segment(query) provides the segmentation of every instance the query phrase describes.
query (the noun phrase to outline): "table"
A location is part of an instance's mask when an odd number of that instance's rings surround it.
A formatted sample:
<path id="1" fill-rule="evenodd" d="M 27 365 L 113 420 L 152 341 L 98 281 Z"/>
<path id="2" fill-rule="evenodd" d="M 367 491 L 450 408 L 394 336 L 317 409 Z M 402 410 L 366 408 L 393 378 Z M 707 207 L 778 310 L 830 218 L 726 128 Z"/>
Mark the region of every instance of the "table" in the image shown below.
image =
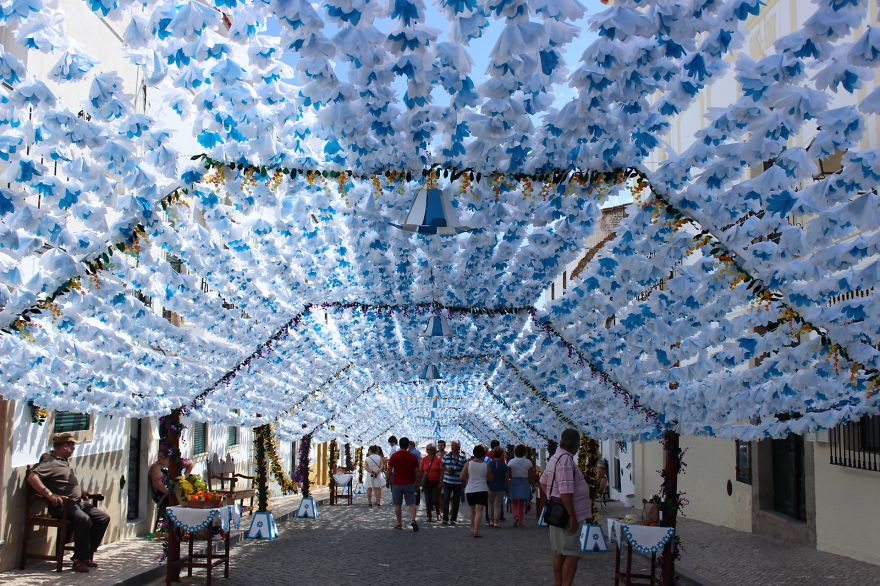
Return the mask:
<path id="1" fill-rule="evenodd" d="M 234 527 L 238 529 L 241 513 L 239 505 L 225 505 L 217 508 L 198 509 L 179 506 L 166 507 L 166 516 L 170 525 L 169 530 L 169 544 L 166 571 L 166 585 L 179 580 L 179 572 L 183 567 L 187 567 L 187 575 L 191 577 L 194 566 L 206 568 L 208 585 L 212 584 L 212 570 L 216 566 L 224 563 L 224 577 L 228 578 L 229 570 L 230 531 Z M 219 527 L 223 535 L 224 551 L 219 555 L 214 552 L 213 535 L 212 527 Z M 180 531 L 189 532 L 188 547 L 188 556 L 180 557 Z M 205 553 L 194 552 L 194 543 L 201 539 L 206 541 Z M 203 558 L 204 562 L 196 562 Z"/>
<path id="2" fill-rule="evenodd" d="M 619 519 L 609 518 L 607 522 L 609 539 L 616 543 L 615 578 L 615 586 L 622 580 L 625 586 L 656 585 L 655 573 L 656 569 L 656 555 L 669 541 L 673 537 L 675 529 L 671 527 L 648 526 L 631 523 L 626 523 Z M 640 553 L 651 555 L 651 569 L 650 574 L 636 574 L 632 572 L 632 549 Z M 620 571 L 620 551 L 623 540 L 627 545 L 627 552 L 626 571 Z"/>
<path id="3" fill-rule="evenodd" d="M 338 501 L 338 497 L 342 496 L 346 500 L 348 505 L 351 505 L 353 496 L 352 486 L 353 474 L 351 473 L 337 473 L 332 475 L 330 502 L 331 505 L 336 505 Z M 342 492 L 340 494 L 340 488 Z"/>

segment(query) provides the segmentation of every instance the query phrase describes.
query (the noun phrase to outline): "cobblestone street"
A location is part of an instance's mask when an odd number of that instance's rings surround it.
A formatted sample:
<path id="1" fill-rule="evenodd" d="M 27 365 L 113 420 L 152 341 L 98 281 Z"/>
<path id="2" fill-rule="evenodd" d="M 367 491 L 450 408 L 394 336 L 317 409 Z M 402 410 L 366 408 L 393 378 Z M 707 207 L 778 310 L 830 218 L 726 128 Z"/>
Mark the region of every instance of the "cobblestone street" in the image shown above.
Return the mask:
<path id="1" fill-rule="evenodd" d="M 409 585 L 415 581 L 448 582 L 468 586 L 548 585 L 553 583 L 546 529 L 536 527 L 533 513 L 527 516 L 527 526 L 514 530 L 509 519 L 502 529 L 483 528 L 483 539 L 470 538 L 466 521 L 467 507 L 463 506 L 458 526 L 427 524 L 420 509 L 420 531 L 394 530 L 393 508 L 389 504 L 369 510 L 361 496 L 351 506 L 319 506 L 319 520 L 289 518 L 280 522 L 277 541 L 240 541 L 233 546 L 229 579 L 217 578 L 216 584 L 225 586 L 306 584 L 311 586 L 376 584 Z M 680 520 L 679 531 L 685 547 L 682 561 L 678 564 L 683 586 L 777 586 L 880 586 L 880 571 L 877 566 L 816 550 L 685 518 Z M 105 545 L 100 556 L 101 570 L 77 575 L 67 564 L 62 574 L 55 574 L 48 563 L 32 563 L 26 572 L 14 571 L 0 574 L 2 586 L 147 584 L 161 586 L 160 565 L 154 560 L 160 546 L 139 538 Z M 575 585 L 613 585 L 614 553 L 587 555 L 581 562 Z M 280 518 L 297 506 L 299 496 L 273 500 L 273 509 Z M 605 515 L 619 516 L 632 511 L 610 502 Z M 204 570 L 198 570 L 192 578 L 183 577 L 183 584 L 204 584 Z M 646 559 L 636 557 L 633 567 L 644 566 Z M 245 516 L 240 527 L 246 529 L 251 519 Z"/>
<path id="2" fill-rule="evenodd" d="M 295 584 L 353 586 L 367 584 L 394 586 L 435 583 L 492 586 L 553 584 L 547 531 L 535 526 L 534 516 L 528 516 L 526 527 L 514 529 L 510 520 L 500 529 L 482 528 L 482 539 L 471 538 L 465 518 L 468 510 L 464 505 L 458 524 L 454 526 L 426 523 L 420 509 L 420 529 L 416 534 L 409 528 L 405 514 L 404 530 L 394 530 L 394 509 L 390 505 L 369 509 L 362 501 L 352 506 L 321 506 L 318 520 L 291 519 L 279 527 L 280 538 L 273 542 L 245 542 L 233 550 L 229 579 L 215 582 L 224 586 L 238 586 Z M 612 585 L 613 554 L 592 554 L 582 561 L 575 585 Z M 203 572 L 199 579 L 184 579 L 184 583 L 204 583 Z"/>

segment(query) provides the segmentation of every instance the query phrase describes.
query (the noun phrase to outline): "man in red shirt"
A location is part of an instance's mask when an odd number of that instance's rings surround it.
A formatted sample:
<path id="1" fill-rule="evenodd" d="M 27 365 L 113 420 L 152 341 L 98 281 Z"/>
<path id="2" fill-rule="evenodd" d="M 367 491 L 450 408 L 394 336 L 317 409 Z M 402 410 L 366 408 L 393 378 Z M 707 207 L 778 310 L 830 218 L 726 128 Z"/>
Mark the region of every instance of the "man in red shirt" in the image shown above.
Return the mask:
<path id="1" fill-rule="evenodd" d="M 391 472 L 392 482 L 391 486 L 393 503 L 397 522 L 396 529 L 402 529 L 402 507 L 404 499 L 410 510 L 411 526 L 414 532 L 419 529 L 416 519 L 417 509 L 415 494 L 415 488 L 421 477 L 421 473 L 417 457 L 409 451 L 409 439 L 401 436 L 398 443 L 399 449 L 391 455 L 388 461 L 388 467 Z"/>

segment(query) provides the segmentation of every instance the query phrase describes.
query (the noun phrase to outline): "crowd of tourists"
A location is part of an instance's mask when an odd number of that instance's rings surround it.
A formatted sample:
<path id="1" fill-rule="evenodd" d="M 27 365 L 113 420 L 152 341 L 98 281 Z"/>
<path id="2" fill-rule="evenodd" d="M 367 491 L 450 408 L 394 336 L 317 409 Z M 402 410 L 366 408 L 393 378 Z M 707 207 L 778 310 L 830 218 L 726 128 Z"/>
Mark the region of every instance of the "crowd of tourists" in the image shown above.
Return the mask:
<path id="1" fill-rule="evenodd" d="M 536 468 L 526 445 L 510 446 L 506 451 L 496 439 L 488 446 L 475 445 L 468 456 L 462 451 L 460 442 L 453 440 L 448 447 L 443 439 L 426 445 L 424 455 L 409 438 L 390 436 L 387 458 L 381 445 L 370 446 L 364 462 L 368 507 L 381 506 L 383 488 L 390 488 L 396 519 L 395 529 L 403 529 L 403 506 L 409 507 L 409 523 L 413 531 L 418 531 L 418 507 L 423 506 L 425 520 L 429 523 L 440 523 L 444 525 L 458 525 L 460 504 L 467 501 L 470 511 L 469 527 L 474 538 L 480 538 L 484 520 L 489 528 L 500 528 L 505 520 L 506 503 L 509 503 L 514 527 L 521 527 L 537 481 Z"/>
<path id="2" fill-rule="evenodd" d="M 567 429 L 560 435 L 559 446 L 540 476 L 526 445 L 518 445 L 506 451 L 496 439 L 489 446 L 475 445 L 467 456 L 458 441 L 450 441 L 449 451 L 444 440 L 425 445 L 425 455 L 406 437 L 388 437 L 389 457 L 379 445 L 370 446 L 364 462 L 368 507 L 381 506 L 383 488 L 390 488 L 396 521 L 395 530 L 403 529 L 403 506 L 407 506 L 411 530 L 418 531 L 418 507 L 423 504 L 426 522 L 457 525 L 461 502 L 467 502 L 469 509 L 469 529 L 474 538 L 482 537 L 483 518 L 489 528 L 500 528 L 505 520 L 505 510 L 508 503 L 513 520 L 512 527 L 523 527 L 525 511 L 537 491 L 545 498 L 557 501 L 566 512 L 567 527 L 549 526 L 555 584 L 572 584 L 581 555 L 580 526 L 592 518 L 589 489 L 574 460 L 580 444 L 580 434 L 574 429 Z"/>
<path id="3" fill-rule="evenodd" d="M 469 506 L 469 528 L 474 539 L 482 537 L 483 518 L 489 528 L 500 528 L 505 520 L 505 504 L 509 503 L 514 527 L 523 527 L 526 509 L 536 488 L 549 501 L 557 500 L 566 511 L 567 526 L 549 526 L 555 580 L 556 584 L 571 584 L 580 556 L 579 527 L 592 516 L 589 489 L 574 460 L 580 443 L 580 435 L 575 429 L 566 429 L 561 435 L 559 445 L 540 477 L 526 445 L 518 445 L 505 451 L 495 439 L 488 446 L 474 445 L 469 458 L 462 450 L 459 441 L 450 441 L 448 452 L 445 440 L 427 444 L 424 457 L 415 444 L 405 437 L 390 436 L 388 458 L 379 445 L 370 446 L 363 463 L 369 508 L 382 506 L 382 488 L 390 488 L 396 521 L 395 530 L 403 529 L 403 505 L 407 505 L 412 531 L 419 531 L 417 515 L 419 503 L 423 503 L 427 522 L 457 525 L 461 502 L 466 501 Z M 68 462 L 77 445 L 72 434 L 63 433 L 52 436 L 53 450 L 29 471 L 27 480 L 32 490 L 47 501 L 51 516 L 61 517 L 62 507 L 68 507 L 75 543 L 74 570 L 83 573 L 97 567 L 94 556 L 109 522 L 108 515 L 87 502 L 89 496 L 80 490 L 79 483 Z M 167 461 L 161 458 L 150 469 L 151 484 L 155 490 L 154 501 L 166 497 L 162 480 L 167 477 Z"/>

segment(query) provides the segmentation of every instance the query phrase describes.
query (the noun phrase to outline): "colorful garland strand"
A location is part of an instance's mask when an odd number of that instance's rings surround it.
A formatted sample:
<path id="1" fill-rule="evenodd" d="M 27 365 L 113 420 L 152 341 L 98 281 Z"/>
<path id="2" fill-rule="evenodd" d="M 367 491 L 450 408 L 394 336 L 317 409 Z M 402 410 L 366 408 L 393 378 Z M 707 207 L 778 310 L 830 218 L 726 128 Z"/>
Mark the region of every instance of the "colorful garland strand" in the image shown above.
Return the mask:
<path id="1" fill-rule="evenodd" d="M 46 408 L 35 405 L 32 400 L 29 400 L 27 404 L 30 409 L 31 413 L 31 418 L 32 422 L 38 425 L 42 425 L 46 420 L 48 416 L 48 411 Z"/>
<path id="2" fill-rule="evenodd" d="M 506 408 L 508 412 L 516 416 L 519 421 L 537 436 L 545 440 L 545 441 L 551 439 L 543 433 L 521 416 L 519 412 L 512 409 L 508 403 L 492 389 L 488 382 L 484 382 L 484 386 L 491 397 L 497 402 Z"/>
<path id="3" fill-rule="evenodd" d="M 732 250 L 717 236 L 690 213 L 674 206 L 667 197 L 659 193 L 652 186 L 651 191 L 665 212 L 673 218 L 678 228 L 685 223 L 689 223 L 701 232 L 692 237 L 694 242 L 701 245 L 710 244 L 709 253 L 728 268 L 736 272 L 735 283 L 746 283 L 748 290 L 753 291 L 754 299 L 761 303 L 777 302 L 784 313 L 792 322 L 799 324 L 798 332 L 814 332 L 818 335 L 822 345 L 827 353 L 841 356 L 857 370 L 864 372 L 868 379 L 867 398 L 871 398 L 880 388 L 880 370 L 868 367 L 852 358 L 846 348 L 833 340 L 832 336 L 826 329 L 816 325 L 805 318 L 794 308 L 784 301 L 785 295 L 780 291 L 774 290 L 765 285 L 764 281 L 754 276 L 745 269 L 741 256 Z M 645 207 L 650 208 L 653 204 L 648 203 Z M 640 180 L 647 181 L 641 174 Z"/>
<path id="4" fill-rule="evenodd" d="M 363 446 L 358 446 L 355 451 L 355 459 L 357 468 L 358 476 L 358 483 L 361 484 L 363 483 L 363 468 L 364 454 L 364 450 Z"/>
<path id="5" fill-rule="evenodd" d="M 312 168 L 295 168 L 278 165 L 257 165 L 246 162 L 229 162 L 213 159 L 206 154 L 194 155 L 190 160 L 202 160 L 204 168 L 222 171 L 227 168 L 245 174 L 257 181 L 268 181 L 272 179 L 270 173 L 279 172 L 294 179 L 299 176 L 306 177 L 310 183 L 319 178 L 329 179 L 350 178 L 372 181 L 384 178 L 391 182 L 397 182 L 402 180 L 411 181 L 421 175 L 424 179 L 444 177 L 452 182 L 464 177 L 469 183 L 480 182 L 484 176 L 491 179 L 496 183 L 512 187 L 518 182 L 523 184 L 523 190 L 528 191 L 527 187 L 533 183 L 556 185 L 566 183 L 584 188 L 588 185 L 605 186 L 618 185 L 630 179 L 643 176 L 634 168 L 617 168 L 609 170 L 586 170 L 555 168 L 545 169 L 536 173 L 520 173 L 484 172 L 468 167 L 461 167 L 439 164 L 435 164 L 415 172 L 411 169 L 389 169 L 382 173 L 359 173 L 352 170 L 335 170 Z"/>
<path id="6" fill-rule="evenodd" d="M 273 475 L 276 481 L 280 486 L 284 494 L 296 494 L 300 491 L 300 487 L 298 483 L 288 477 L 284 471 L 283 467 L 277 454 L 276 443 L 272 427 L 270 423 L 265 439 L 266 445 L 266 452 L 269 458 Z"/>
<path id="7" fill-rule="evenodd" d="M 268 475 L 266 451 L 266 436 L 270 425 L 264 424 L 254 428 L 254 446 L 256 470 L 256 493 L 259 513 L 268 511 Z"/>
<path id="8" fill-rule="evenodd" d="M 153 207 L 147 212 L 148 218 L 147 223 L 138 223 L 131 230 L 125 239 L 111 244 L 102 252 L 86 260 L 80 261 L 85 268 L 83 274 L 71 277 L 58 286 L 49 294 L 33 303 L 16 316 L 13 320 L 0 329 L 7 332 L 24 331 L 31 319 L 47 310 L 51 311 L 55 304 L 56 300 L 72 290 L 80 289 L 82 276 L 95 276 L 98 272 L 106 270 L 109 266 L 111 256 L 117 251 L 126 252 L 139 250 L 140 239 L 146 236 L 146 228 L 158 219 L 153 216 Z M 187 189 L 177 188 L 164 197 L 159 202 L 162 211 L 183 200 L 183 194 L 188 193 Z"/>
<path id="9" fill-rule="evenodd" d="M 337 440 L 334 439 L 329 442 L 329 452 L 327 465 L 328 467 L 328 476 L 332 477 L 335 473 L 337 469 L 339 457 L 339 450 Z"/>
<path id="10" fill-rule="evenodd" d="M 312 436 L 309 432 L 300 441 L 299 456 L 296 471 L 294 475 L 293 481 L 299 483 L 303 498 L 310 496 L 309 464 Z"/>

